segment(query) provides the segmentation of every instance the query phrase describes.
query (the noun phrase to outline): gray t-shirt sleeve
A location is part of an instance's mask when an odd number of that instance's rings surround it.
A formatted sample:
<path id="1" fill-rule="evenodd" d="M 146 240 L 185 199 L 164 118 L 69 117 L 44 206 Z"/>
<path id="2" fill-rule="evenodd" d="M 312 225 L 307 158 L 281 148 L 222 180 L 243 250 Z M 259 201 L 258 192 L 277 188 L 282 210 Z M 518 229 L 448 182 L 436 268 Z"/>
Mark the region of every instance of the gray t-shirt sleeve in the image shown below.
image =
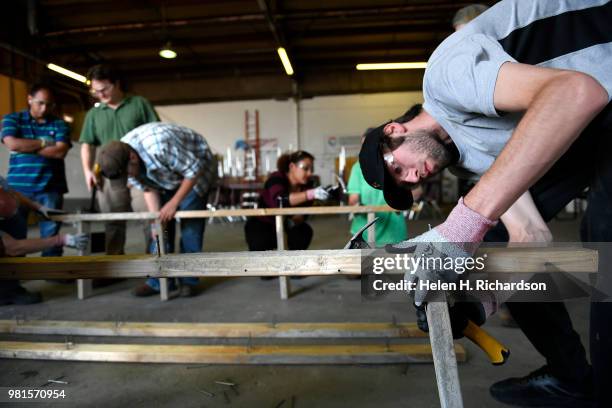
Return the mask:
<path id="1" fill-rule="evenodd" d="M 475 114 L 479 114 L 494 117 L 499 116 L 495 108 L 493 99 L 497 77 L 502 64 L 509 61 L 516 61 L 505 52 L 498 41 L 479 33 L 472 33 L 468 35 L 458 35 L 454 38 L 450 38 L 440 47 L 436 51 L 429 61 L 423 84 L 425 104 L 425 110 L 432 109 L 444 112 L 446 117 L 452 121 L 463 123 L 471 118 Z"/>

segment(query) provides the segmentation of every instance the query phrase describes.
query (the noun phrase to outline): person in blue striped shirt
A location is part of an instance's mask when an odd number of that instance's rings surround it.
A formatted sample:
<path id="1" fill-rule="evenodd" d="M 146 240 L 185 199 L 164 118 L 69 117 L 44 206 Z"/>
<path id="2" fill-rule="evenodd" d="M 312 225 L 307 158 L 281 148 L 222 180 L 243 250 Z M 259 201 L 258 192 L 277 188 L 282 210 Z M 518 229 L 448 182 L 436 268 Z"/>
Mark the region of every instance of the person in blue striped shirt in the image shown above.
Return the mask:
<path id="1" fill-rule="evenodd" d="M 47 210 L 61 210 L 63 203 L 63 195 L 68 191 L 65 174 L 64 159 L 71 145 L 67 123 L 52 114 L 55 105 L 52 91 L 47 84 L 36 84 L 31 87 L 28 97 L 28 109 L 6 115 L 2 121 L 2 141 L 10 151 L 8 174 L 8 183 L 11 189 L 40 204 Z M 44 238 L 57 235 L 61 224 L 49 220 L 40 222 L 40 236 Z M 58 246 L 44 250 L 42 256 L 62 256 L 62 248 Z M 21 207 L 22 216 L 27 219 L 28 208 Z"/>

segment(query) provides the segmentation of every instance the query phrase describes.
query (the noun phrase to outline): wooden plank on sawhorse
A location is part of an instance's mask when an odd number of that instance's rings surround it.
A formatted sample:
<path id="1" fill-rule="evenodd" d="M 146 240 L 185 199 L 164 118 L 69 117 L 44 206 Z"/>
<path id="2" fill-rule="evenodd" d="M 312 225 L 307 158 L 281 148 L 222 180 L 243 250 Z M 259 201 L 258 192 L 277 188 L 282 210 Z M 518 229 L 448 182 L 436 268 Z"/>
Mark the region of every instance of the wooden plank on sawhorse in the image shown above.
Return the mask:
<path id="1" fill-rule="evenodd" d="M 305 207 L 279 208 L 249 209 L 215 210 L 177 211 L 176 218 L 207 218 L 233 216 L 276 216 L 291 215 L 324 214 L 356 214 L 363 213 L 374 214 L 374 211 L 381 212 L 389 212 L 396 211 L 388 206 L 327 206 Z M 157 219 L 159 213 L 145 212 L 128 212 L 130 213 L 76 214 L 55 215 L 51 217 L 53 221 L 64 222 L 74 222 L 89 229 L 91 222 L 100 222 L 122 220 L 152 220 Z M 77 280 L 79 298 L 83 298 L 92 292 L 90 280 Z M 287 299 L 290 295 L 290 282 L 288 277 L 279 277 L 281 299 Z M 167 279 L 160 278 L 160 298 L 168 299 Z M 277 242 L 279 232 L 277 223 Z M 279 250 L 287 246 L 278 246 Z M 371 227 L 371 231 L 375 231 L 375 227 Z M 374 237 L 375 232 L 371 232 Z"/>
<path id="2" fill-rule="evenodd" d="M 335 323 L 277 323 L 272 325 L 268 323 L 193 323 L 147 322 L 76 321 L 66 321 L 22 320 L 15 319 L 11 320 L 0 320 L 0 333 L 75 336 L 169 337 L 210 338 L 394 338 L 424 338 L 428 335 L 419 329 L 415 323 L 371 323 L 367 322 Z"/>
<path id="3" fill-rule="evenodd" d="M 429 344 L 410 344 L 388 345 L 383 344 L 301 345 L 268 345 L 244 346 L 226 345 L 112 344 L 28 342 L 7 342 L 0 342 L 0 358 L 83 361 L 152 363 L 245 364 L 386 364 L 411 363 L 432 363 L 432 351 Z M 460 345 L 456 345 L 456 355 L 461 361 L 465 361 L 465 349 Z"/>
<path id="4" fill-rule="evenodd" d="M 230 209 L 181 211 L 177 211 L 175 217 L 180 219 L 193 218 L 208 218 L 234 216 L 238 217 L 243 216 L 271 216 L 282 215 L 286 216 L 295 215 L 321 215 L 344 214 L 353 214 L 375 212 L 396 212 L 398 211 L 386 205 L 384 206 L 326 206 L 304 207 L 274 208 L 242 209 Z M 81 221 L 90 222 L 94 222 L 138 220 L 153 220 L 158 218 L 159 214 L 151 212 L 125 212 L 121 213 L 73 214 L 58 215 L 54 215 L 50 217 L 53 221 L 62 222 L 76 222 Z"/>
<path id="5" fill-rule="evenodd" d="M 271 251 L 245 252 L 198 253 L 157 256 L 151 255 L 112 255 L 94 256 L 32 257 L 0 258 L 0 279 L 17 279 L 24 280 L 47 279 L 94 278 L 136 278 L 153 277 L 164 278 L 191 277 L 313 276 L 361 275 L 361 252 L 357 250 L 340 250 Z M 554 266 L 561 273 L 565 271 L 594 273 L 598 271 L 598 256 L 597 251 L 581 248 L 547 248 L 538 250 L 521 248 L 486 249 L 487 257 L 484 272 L 508 273 L 525 272 L 544 272 Z"/>

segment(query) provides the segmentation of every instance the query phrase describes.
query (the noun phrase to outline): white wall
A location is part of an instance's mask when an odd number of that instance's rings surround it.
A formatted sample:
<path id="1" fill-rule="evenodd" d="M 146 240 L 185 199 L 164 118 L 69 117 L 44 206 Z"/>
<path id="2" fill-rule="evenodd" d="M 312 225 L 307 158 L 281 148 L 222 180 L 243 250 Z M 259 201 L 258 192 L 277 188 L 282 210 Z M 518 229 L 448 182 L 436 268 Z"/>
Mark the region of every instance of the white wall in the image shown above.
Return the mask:
<path id="1" fill-rule="evenodd" d="M 302 100 L 297 107 L 295 101 L 256 100 L 250 101 L 210 103 L 185 105 L 155 106 L 162 120 L 179 124 L 192 128 L 202 134 L 217 153 L 224 153 L 227 147 L 233 147 L 236 140 L 244 138 L 244 110 L 259 110 L 260 124 L 260 137 L 264 139 L 277 139 L 281 148 L 285 150 L 290 148 L 307 150 L 316 157 L 315 168 L 324 184 L 332 183 L 334 166 L 335 152 L 328 144 L 329 137 L 340 138 L 350 136 L 358 137 L 369 127 L 374 126 L 404 113 L 411 105 L 422 101 L 422 94 L 418 92 L 395 93 L 364 94 L 322 97 Z M 67 178 L 70 191 L 66 198 L 87 198 L 88 194 L 84 184 L 80 160 L 80 145 L 75 142 L 66 159 Z M 7 175 L 8 153 L 3 145 L 0 149 L 0 175 Z"/>
<path id="2" fill-rule="evenodd" d="M 245 138 L 245 126 L 244 119 L 246 109 L 253 113 L 257 109 L 259 113 L 260 139 L 277 139 L 282 149 L 288 148 L 289 144 L 296 146 L 297 142 L 296 115 L 294 101 L 254 100 L 248 101 L 209 103 L 182 105 L 159 106 L 155 107 L 163 121 L 174 123 L 189 127 L 197 131 L 205 137 L 212 148 L 218 153 L 224 153 L 227 147 L 233 147 L 236 140 Z"/>

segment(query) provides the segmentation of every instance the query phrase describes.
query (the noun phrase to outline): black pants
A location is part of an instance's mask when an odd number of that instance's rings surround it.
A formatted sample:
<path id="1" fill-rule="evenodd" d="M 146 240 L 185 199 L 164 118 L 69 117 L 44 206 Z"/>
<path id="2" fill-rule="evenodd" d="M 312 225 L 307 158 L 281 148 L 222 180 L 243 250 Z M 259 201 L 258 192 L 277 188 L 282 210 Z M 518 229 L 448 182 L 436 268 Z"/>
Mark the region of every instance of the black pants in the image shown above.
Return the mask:
<path id="1" fill-rule="evenodd" d="M 588 127 L 564 155 L 530 190 L 536 205 L 545 221 L 549 221 L 573 199 L 589 187 L 588 206 L 581 227 L 581 239 L 586 242 L 612 242 L 612 105 L 610 104 Z M 508 307 L 514 318 L 531 342 L 544 357 L 555 375 L 569 380 L 582 381 L 588 378 L 591 371 L 586 358 L 586 353 L 578 335 L 573 328 L 571 320 L 563 303 L 517 303 L 509 302 Z M 609 388 L 612 383 L 612 303 L 595 303 L 591 304 L 591 358 L 593 368 L 595 391 L 601 407 L 612 407 Z M 509 239 L 504 224 L 500 223 L 484 237 L 486 242 L 504 242 Z M 602 274 L 609 273 L 600 267 L 600 279 Z M 602 258 L 600 265 L 605 265 Z"/>
<path id="2" fill-rule="evenodd" d="M 250 251 L 260 251 L 273 250 L 277 249 L 276 229 L 274 224 L 257 219 L 257 217 L 250 217 L 245 224 L 245 236 Z M 285 231 L 287 235 L 287 245 L 289 250 L 304 250 L 308 248 L 312 239 L 313 231 L 309 224 L 303 222 L 292 225 L 285 225 Z"/>

